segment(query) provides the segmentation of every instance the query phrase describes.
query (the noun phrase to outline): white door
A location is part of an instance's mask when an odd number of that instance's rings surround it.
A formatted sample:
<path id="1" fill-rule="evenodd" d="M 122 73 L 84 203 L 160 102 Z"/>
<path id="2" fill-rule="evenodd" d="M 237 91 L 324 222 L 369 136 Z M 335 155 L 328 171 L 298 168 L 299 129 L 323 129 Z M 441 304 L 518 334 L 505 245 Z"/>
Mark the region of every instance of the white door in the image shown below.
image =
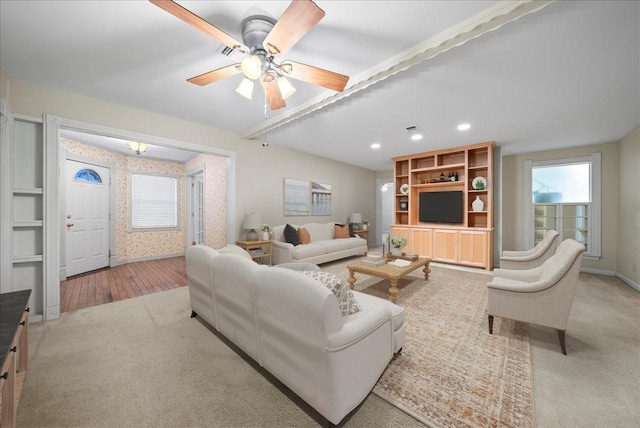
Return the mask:
<path id="1" fill-rule="evenodd" d="M 189 228 L 191 245 L 195 245 L 204 244 L 204 223 L 205 219 L 204 210 L 204 179 L 202 171 L 190 176 L 191 182 L 191 198 L 190 217 L 191 223 Z"/>
<path id="2" fill-rule="evenodd" d="M 64 218 L 66 233 L 66 275 L 71 276 L 108 266 L 109 262 L 109 169 L 107 168 L 70 160 L 66 160 L 66 213 Z"/>

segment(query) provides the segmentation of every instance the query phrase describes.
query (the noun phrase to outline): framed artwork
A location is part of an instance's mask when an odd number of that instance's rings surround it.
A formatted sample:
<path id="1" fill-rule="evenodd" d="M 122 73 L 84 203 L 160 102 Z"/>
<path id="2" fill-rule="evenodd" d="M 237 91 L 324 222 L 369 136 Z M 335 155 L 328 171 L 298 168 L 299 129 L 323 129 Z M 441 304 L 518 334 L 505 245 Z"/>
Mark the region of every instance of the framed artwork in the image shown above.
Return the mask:
<path id="1" fill-rule="evenodd" d="M 330 184 L 326 184 L 314 182 L 311 182 L 311 214 L 316 216 L 331 215 L 332 205 L 332 193 Z"/>
<path id="2" fill-rule="evenodd" d="M 306 181 L 284 178 L 284 216 L 308 216 L 310 213 L 310 182 Z"/>

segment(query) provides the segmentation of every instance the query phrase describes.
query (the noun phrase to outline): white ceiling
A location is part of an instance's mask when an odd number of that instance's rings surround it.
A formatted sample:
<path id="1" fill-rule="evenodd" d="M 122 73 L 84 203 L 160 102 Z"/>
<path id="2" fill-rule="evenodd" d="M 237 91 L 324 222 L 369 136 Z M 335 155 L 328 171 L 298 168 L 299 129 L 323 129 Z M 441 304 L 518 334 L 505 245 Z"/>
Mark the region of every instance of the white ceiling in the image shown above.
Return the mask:
<path id="1" fill-rule="evenodd" d="M 145 0 L 131 1 L 0 1 L 0 69 L 8 77 L 193 121 L 279 144 L 375 170 L 392 169 L 390 157 L 495 139 L 505 154 L 617 141 L 640 123 L 640 1 L 558 1 L 356 92 L 354 88 L 374 70 L 415 46 L 452 34 L 451 28 L 498 4 L 493 1 L 316 1 L 327 15 L 286 54 L 287 58 L 351 76 L 345 93 L 351 93 L 324 107 L 286 122 L 306 105 L 334 93 L 300 81 L 292 81 L 298 90 L 287 102 L 287 108 L 264 114 L 262 89 L 256 87 L 252 102 L 234 93 L 241 78 L 240 74 L 200 88 L 185 79 L 238 61 L 220 54 L 220 43 Z M 240 22 L 249 15 L 268 15 L 278 19 L 290 2 L 286 1 L 179 1 L 181 5 L 240 40 Z M 410 142 L 406 126 L 416 125 L 423 129 L 426 137 L 421 142 Z M 463 133 L 455 130 L 460 122 L 469 122 L 473 128 Z M 280 125 L 261 135 L 262 126 Z M 376 141 L 383 147 L 374 151 L 368 147 Z"/>

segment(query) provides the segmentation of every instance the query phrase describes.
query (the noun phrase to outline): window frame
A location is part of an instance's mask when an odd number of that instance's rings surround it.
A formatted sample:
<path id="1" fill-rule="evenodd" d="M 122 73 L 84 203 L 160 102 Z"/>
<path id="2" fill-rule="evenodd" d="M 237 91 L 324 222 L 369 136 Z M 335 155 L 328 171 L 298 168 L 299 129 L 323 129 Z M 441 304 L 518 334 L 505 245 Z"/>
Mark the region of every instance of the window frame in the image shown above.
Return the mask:
<path id="1" fill-rule="evenodd" d="M 583 258 L 591 260 L 599 260 L 602 254 L 601 249 L 601 212 L 602 208 L 601 197 L 601 152 L 595 152 L 588 156 L 562 159 L 557 159 L 538 161 L 526 160 L 524 170 L 524 238 L 525 248 L 533 248 L 535 227 L 534 222 L 534 204 L 532 200 L 532 170 L 537 167 L 564 166 L 579 163 L 588 163 L 590 167 L 590 193 L 589 211 L 587 240 L 588 246 Z M 576 205 L 576 203 L 557 203 L 554 205 Z M 560 239 L 564 239 L 562 230 L 557 230 L 560 234 Z M 551 203 L 543 203 L 549 205 Z"/>
<path id="2" fill-rule="evenodd" d="M 129 198 L 128 217 L 128 231 L 131 232 L 165 231 L 180 230 L 180 176 L 171 174 L 143 172 L 128 172 L 128 182 L 129 186 L 128 193 Z M 169 226 L 165 227 L 161 226 L 153 227 L 141 227 L 133 228 L 133 190 L 134 192 L 133 179 L 133 175 L 162 177 L 174 179 L 176 186 L 176 226 Z"/>

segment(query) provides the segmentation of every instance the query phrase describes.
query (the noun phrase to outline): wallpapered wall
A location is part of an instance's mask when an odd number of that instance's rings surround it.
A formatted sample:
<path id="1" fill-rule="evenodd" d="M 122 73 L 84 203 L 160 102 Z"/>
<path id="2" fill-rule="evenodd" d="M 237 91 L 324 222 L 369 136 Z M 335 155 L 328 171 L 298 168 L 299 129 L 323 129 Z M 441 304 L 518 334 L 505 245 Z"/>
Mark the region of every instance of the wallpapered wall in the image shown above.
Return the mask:
<path id="1" fill-rule="evenodd" d="M 223 246 L 225 242 L 226 230 L 226 159 L 210 155 L 199 155 L 187 164 L 127 156 L 92 146 L 62 138 L 59 143 L 62 149 L 85 158 L 114 163 L 116 167 L 115 226 L 116 248 L 111 250 L 117 261 L 123 261 L 150 258 L 159 256 L 180 254 L 184 253 L 186 240 L 186 184 L 185 171 L 192 171 L 196 165 L 203 167 L 205 174 L 206 202 L 205 243 L 215 248 Z M 179 226 L 178 230 L 160 231 L 129 232 L 128 227 L 129 193 L 128 172 L 141 172 L 174 175 L 179 177 Z"/>

